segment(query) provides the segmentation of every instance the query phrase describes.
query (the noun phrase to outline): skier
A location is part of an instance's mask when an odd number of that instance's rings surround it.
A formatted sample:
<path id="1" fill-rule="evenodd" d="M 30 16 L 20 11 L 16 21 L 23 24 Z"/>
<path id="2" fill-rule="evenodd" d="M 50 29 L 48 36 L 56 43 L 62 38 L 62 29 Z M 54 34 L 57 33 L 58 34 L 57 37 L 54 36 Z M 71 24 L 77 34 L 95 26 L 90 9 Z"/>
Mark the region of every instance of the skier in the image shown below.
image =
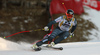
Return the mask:
<path id="1" fill-rule="evenodd" d="M 47 24 L 48 25 L 44 27 L 44 31 L 49 31 L 49 29 L 52 25 L 53 24 L 58 23 L 58 25 L 55 29 L 50 35 L 51 36 L 47 37 L 33 45 L 33 48 L 36 49 L 41 48 L 38 46 L 40 46 L 46 42 L 47 41 L 52 41 L 52 39 L 53 39 L 57 36 L 59 36 L 56 40 L 47 45 L 48 47 L 52 47 L 56 44 L 57 44 L 68 37 L 72 37 L 74 34 L 74 30 L 76 29 L 77 23 L 76 19 L 74 17 L 74 11 L 70 9 L 69 9 L 64 13 L 67 14 L 59 17 Z M 69 34 L 69 30 L 71 29 L 71 31 Z"/>

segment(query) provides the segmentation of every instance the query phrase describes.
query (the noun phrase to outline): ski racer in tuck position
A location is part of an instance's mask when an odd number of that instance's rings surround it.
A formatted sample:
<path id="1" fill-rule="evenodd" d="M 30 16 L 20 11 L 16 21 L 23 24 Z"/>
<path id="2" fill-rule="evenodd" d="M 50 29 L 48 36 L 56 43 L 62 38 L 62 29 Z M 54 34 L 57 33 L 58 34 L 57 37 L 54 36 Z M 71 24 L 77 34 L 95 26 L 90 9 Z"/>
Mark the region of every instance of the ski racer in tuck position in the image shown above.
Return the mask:
<path id="1" fill-rule="evenodd" d="M 47 41 L 52 41 L 52 38 L 53 40 L 56 36 L 60 36 L 58 38 L 46 46 L 51 47 L 52 47 L 56 44 L 57 44 L 68 37 L 72 37 L 74 34 L 74 30 L 76 29 L 77 23 L 76 19 L 74 17 L 74 11 L 70 9 L 69 9 L 64 13 L 67 14 L 59 17 L 47 24 L 48 25 L 44 27 L 45 32 L 46 31 L 50 31 L 48 30 L 52 25 L 53 24 L 58 23 L 58 25 L 54 30 L 49 36 L 49 37 L 44 38 L 40 41 L 34 44 L 32 48 L 35 49 L 39 48 L 39 46 L 40 46 L 46 42 Z M 71 31 L 69 34 L 69 30 L 71 29 Z"/>

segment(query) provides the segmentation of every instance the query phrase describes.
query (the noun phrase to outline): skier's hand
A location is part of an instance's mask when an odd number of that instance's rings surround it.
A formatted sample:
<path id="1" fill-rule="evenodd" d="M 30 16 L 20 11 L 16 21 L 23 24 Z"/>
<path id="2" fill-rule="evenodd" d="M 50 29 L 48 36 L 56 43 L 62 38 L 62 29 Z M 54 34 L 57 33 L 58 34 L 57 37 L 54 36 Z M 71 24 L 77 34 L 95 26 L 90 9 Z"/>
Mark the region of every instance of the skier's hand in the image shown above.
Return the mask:
<path id="1" fill-rule="evenodd" d="M 70 36 L 68 37 L 72 38 L 74 35 L 74 33 L 70 33 Z"/>
<path id="2" fill-rule="evenodd" d="M 44 31 L 49 31 L 49 30 L 48 26 L 45 26 L 44 29 Z"/>

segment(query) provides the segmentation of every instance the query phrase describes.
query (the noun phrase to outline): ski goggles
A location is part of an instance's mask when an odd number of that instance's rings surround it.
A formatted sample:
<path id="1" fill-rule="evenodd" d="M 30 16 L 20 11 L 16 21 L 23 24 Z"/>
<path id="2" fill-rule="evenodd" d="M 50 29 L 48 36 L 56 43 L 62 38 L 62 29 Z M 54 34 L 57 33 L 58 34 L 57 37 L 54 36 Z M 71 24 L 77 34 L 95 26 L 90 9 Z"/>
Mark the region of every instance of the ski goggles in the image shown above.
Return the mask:
<path id="1" fill-rule="evenodd" d="M 67 18 L 72 18 L 73 16 L 73 15 L 66 13 Z"/>

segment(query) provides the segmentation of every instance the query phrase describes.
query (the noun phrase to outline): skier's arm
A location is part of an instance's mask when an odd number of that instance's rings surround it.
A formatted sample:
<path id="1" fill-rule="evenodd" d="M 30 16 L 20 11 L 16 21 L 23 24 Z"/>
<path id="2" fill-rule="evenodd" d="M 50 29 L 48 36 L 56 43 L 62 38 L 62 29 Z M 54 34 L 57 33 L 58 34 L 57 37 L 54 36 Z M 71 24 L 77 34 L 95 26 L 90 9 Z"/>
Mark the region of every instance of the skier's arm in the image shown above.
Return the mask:
<path id="1" fill-rule="evenodd" d="M 74 24 L 72 27 L 71 32 L 69 37 L 73 37 L 74 35 L 74 33 L 73 33 L 77 26 L 77 23 L 76 18 Z"/>
<path id="2" fill-rule="evenodd" d="M 49 31 L 49 29 L 51 29 L 52 24 L 55 24 L 57 22 L 54 20 L 50 22 L 47 24 L 48 25 L 44 27 L 44 31 Z"/>
<path id="3" fill-rule="evenodd" d="M 73 33 L 77 26 L 77 23 L 76 25 L 72 27 L 71 33 Z"/>
<path id="4" fill-rule="evenodd" d="M 77 26 L 77 23 L 76 18 L 74 23 L 76 23 L 72 26 L 71 33 L 73 33 Z"/>
<path id="5" fill-rule="evenodd" d="M 59 17 L 52 21 L 47 24 L 48 27 L 50 28 L 52 25 L 61 21 L 62 16 Z"/>
<path id="6" fill-rule="evenodd" d="M 56 21 L 54 20 L 50 22 L 46 25 L 49 27 L 51 27 L 51 25 L 56 23 Z"/>

